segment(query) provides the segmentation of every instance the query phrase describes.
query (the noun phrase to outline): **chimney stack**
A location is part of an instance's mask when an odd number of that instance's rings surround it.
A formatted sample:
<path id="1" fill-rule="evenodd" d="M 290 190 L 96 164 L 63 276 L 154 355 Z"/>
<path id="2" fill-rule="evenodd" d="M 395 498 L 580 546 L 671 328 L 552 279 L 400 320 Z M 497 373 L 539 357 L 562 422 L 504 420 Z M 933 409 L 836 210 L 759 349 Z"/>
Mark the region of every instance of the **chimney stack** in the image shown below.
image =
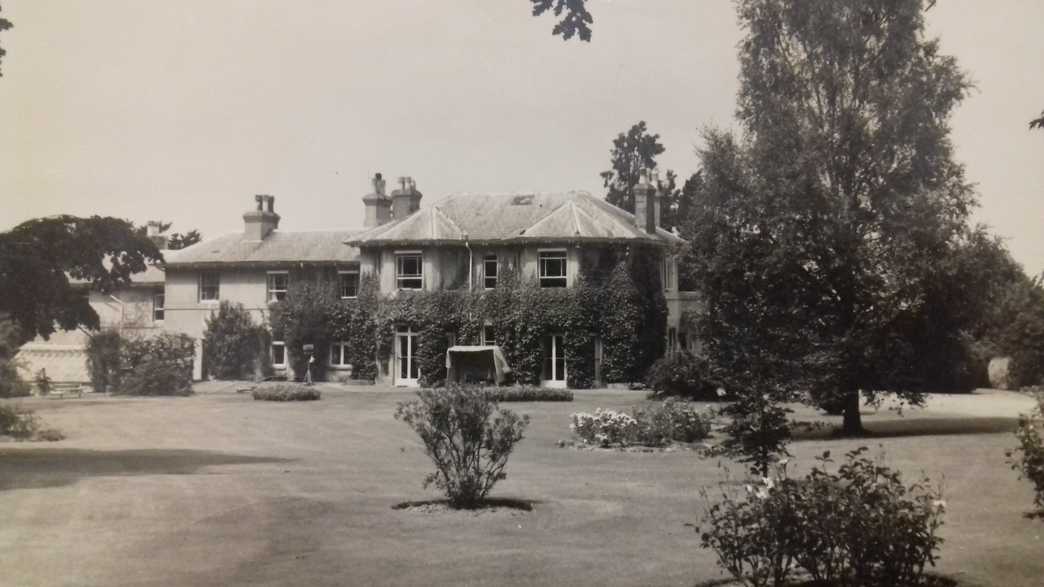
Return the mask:
<path id="1" fill-rule="evenodd" d="M 274 210 L 274 195 L 255 195 L 256 209 L 245 212 L 243 216 L 245 227 L 245 239 L 251 241 L 260 241 L 267 237 L 270 233 L 278 227 L 280 217 Z"/>
<path id="2" fill-rule="evenodd" d="M 163 250 L 167 248 L 168 237 L 160 231 L 161 222 L 157 221 L 147 221 L 147 236 L 155 245 L 158 249 Z"/>
<path id="3" fill-rule="evenodd" d="M 365 217 L 364 226 L 368 228 L 382 225 L 390 221 L 391 215 L 392 199 L 385 192 L 386 183 L 379 171 L 372 179 L 373 192 L 364 196 L 363 200 L 365 208 Z"/>
<path id="4" fill-rule="evenodd" d="M 419 209 L 419 205 L 422 195 L 416 188 L 416 182 L 410 177 L 399 177 L 400 188 L 393 191 L 391 195 L 392 203 L 392 215 L 395 220 L 401 220 Z"/>
<path id="5" fill-rule="evenodd" d="M 640 179 L 634 190 L 635 209 L 634 214 L 636 227 L 650 234 L 655 234 L 660 218 L 660 206 L 658 194 L 658 176 L 656 172 L 643 169 L 640 173 Z"/>

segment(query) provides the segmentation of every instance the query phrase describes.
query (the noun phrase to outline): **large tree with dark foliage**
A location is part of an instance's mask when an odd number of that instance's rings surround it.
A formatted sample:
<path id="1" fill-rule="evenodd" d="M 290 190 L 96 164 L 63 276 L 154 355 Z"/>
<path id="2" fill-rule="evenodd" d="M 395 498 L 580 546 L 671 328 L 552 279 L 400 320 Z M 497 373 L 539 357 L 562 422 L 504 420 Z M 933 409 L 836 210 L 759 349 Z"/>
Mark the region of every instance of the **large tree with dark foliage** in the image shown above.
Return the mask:
<path id="1" fill-rule="evenodd" d="M 80 327 L 95 329 L 99 327 L 99 317 L 89 305 L 85 289 L 72 286 L 70 279 L 82 280 L 90 287 L 103 292 L 108 292 L 130 283 L 132 274 L 144 271 L 149 263 L 162 261 L 162 256 L 154 244 L 128 221 L 109 217 L 95 216 L 88 218 L 63 215 L 26 221 L 8 232 L 0 233 L 0 320 L 16 323 L 23 343 L 38 335 L 46 338 L 58 328 L 70 330 Z"/>
<path id="2" fill-rule="evenodd" d="M 901 365 L 912 356 L 905 326 L 930 303 L 932 269 L 967 235 L 967 216 L 975 200 L 960 165 L 953 161 L 948 118 L 971 86 L 953 58 L 940 53 L 937 40 L 926 38 L 922 0 L 741 0 L 736 4 L 745 35 L 740 45 L 741 70 L 738 115 L 744 133 L 742 141 L 712 132 L 702 156 L 707 188 L 691 226 L 701 265 L 693 270 L 705 286 L 708 308 L 705 326 L 724 367 L 741 370 L 745 361 L 760 363 L 761 385 L 780 392 L 808 391 L 843 408 L 845 433 L 860 433 L 859 394 L 891 389 L 916 403 L 920 391 L 898 375 L 910 372 Z"/>
<path id="3" fill-rule="evenodd" d="M 199 242 L 202 240 L 201 235 L 198 230 L 194 229 L 184 233 L 172 233 L 167 242 L 167 249 L 172 250 L 176 250 L 184 248 Z"/>
<path id="4" fill-rule="evenodd" d="M 638 183 L 641 172 L 655 169 L 657 165 L 655 158 L 665 150 L 659 139 L 659 134 L 649 133 L 645 121 L 639 121 L 625 133 L 621 133 L 614 139 L 610 155 L 612 169 L 602 172 L 603 185 L 607 190 L 606 201 L 632 213 L 634 209 L 634 188 Z"/>

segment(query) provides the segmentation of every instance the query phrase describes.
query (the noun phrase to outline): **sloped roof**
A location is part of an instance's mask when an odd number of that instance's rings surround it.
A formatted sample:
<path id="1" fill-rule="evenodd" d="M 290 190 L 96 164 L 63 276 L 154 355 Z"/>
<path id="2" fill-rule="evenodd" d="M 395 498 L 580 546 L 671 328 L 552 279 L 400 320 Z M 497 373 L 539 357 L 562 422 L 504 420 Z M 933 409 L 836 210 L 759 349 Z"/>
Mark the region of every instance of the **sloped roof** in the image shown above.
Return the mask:
<path id="1" fill-rule="evenodd" d="M 681 242 L 680 237 L 660 228 L 654 236 L 636 227 L 633 215 L 585 192 L 575 191 L 556 193 L 497 194 L 458 194 L 449 196 L 429 208 L 417 212 L 403 219 L 370 229 L 347 240 L 353 246 L 393 244 L 457 244 L 467 240 L 473 243 L 485 242 L 612 241 L 637 241 L 667 244 Z"/>
<path id="2" fill-rule="evenodd" d="M 247 240 L 242 232 L 227 234 L 205 240 L 185 248 L 165 253 L 166 267 L 172 267 L 234 263 L 246 265 L 314 264 L 339 264 L 358 261 L 359 249 L 343 244 L 358 231 L 333 230 L 329 231 L 300 231 L 286 232 L 274 230 L 262 241 Z"/>

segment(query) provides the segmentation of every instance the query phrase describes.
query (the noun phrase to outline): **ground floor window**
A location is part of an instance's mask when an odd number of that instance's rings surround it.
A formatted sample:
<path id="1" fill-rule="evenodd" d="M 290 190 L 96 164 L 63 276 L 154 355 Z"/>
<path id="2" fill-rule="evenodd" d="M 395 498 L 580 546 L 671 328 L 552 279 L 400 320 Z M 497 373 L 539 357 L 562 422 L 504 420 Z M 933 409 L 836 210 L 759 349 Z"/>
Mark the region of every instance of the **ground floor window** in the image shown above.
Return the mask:
<path id="1" fill-rule="evenodd" d="M 273 368 L 286 368 L 286 356 L 285 343 L 282 341 L 272 341 L 270 347 L 270 355 Z"/>
<path id="2" fill-rule="evenodd" d="M 349 365 L 349 347 L 347 342 L 331 342 L 330 349 L 330 354 L 329 365 L 333 367 L 343 367 Z"/>
<path id="3" fill-rule="evenodd" d="M 553 387 L 565 387 L 567 378 L 565 353 L 564 344 L 564 336 L 560 335 L 545 336 L 542 342 L 543 346 L 543 359 L 542 378 L 544 386 Z"/>
<path id="4" fill-rule="evenodd" d="M 495 345 L 497 344 L 494 330 L 492 325 L 487 324 L 483 326 L 482 333 L 482 338 L 481 345 Z"/>

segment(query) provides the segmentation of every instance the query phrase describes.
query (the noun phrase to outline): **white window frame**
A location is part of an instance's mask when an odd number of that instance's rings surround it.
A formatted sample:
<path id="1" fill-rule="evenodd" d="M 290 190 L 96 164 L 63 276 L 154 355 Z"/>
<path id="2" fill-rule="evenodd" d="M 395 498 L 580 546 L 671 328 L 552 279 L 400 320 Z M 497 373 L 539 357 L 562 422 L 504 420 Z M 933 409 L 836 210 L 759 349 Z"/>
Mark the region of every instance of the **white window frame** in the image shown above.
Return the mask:
<path id="1" fill-rule="evenodd" d="M 287 355 L 286 346 L 284 341 L 273 341 L 270 344 L 269 353 L 273 368 L 284 369 L 287 367 Z M 276 347 L 282 347 L 283 362 L 276 362 L 275 351 Z"/>
<path id="2" fill-rule="evenodd" d="M 422 251 L 397 251 L 394 253 L 395 259 L 395 267 L 396 289 L 400 290 L 415 291 L 424 289 L 424 261 Z M 404 275 L 401 271 L 401 262 L 409 257 L 416 257 L 418 262 L 418 274 Z M 402 287 L 403 281 L 419 281 L 419 287 Z"/>
<path id="3" fill-rule="evenodd" d="M 328 366 L 332 368 L 346 368 L 350 363 L 346 362 L 346 351 L 348 348 L 348 343 L 344 341 L 335 341 L 330 343 L 330 353 L 328 356 Z M 339 362 L 333 362 L 333 354 L 334 349 L 337 349 L 338 359 Z"/>
<path id="4" fill-rule="evenodd" d="M 481 331 L 481 345 L 486 346 L 492 346 L 497 344 L 496 341 L 495 331 L 492 324 L 484 324 Z M 491 334 L 492 336 L 487 335 L 487 333 Z"/>
<path id="5" fill-rule="evenodd" d="M 358 297 L 359 288 L 361 284 L 360 279 L 360 272 L 357 268 L 353 270 L 338 270 L 338 287 L 340 299 L 354 299 Z M 355 275 L 355 295 L 345 296 L 342 281 L 342 277 L 346 275 Z"/>
<path id="6" fill-rule="evenodd" d="M 165 292 L 154 292 L 152 298 L 153 309 L 152 314 L 153 322 L 163 322 L 165 317 Z M 163 313 L 163 317 L 157 318 L 157 312 Z M 157 306 L 157 299 L 159 300 L 159 304 Z"/>
<path id="7" fill-rule="evenodd" d="M 483 256 L 483 285 L 484 289 L 494 289 L 497 285 L 499 277 L 499 258 L 497 254 L 493 253 L 488 253 Z M 489 273 L 490 264 L 491 262 L 494 269 L 494 275 L 490 276 Z"/>
<path id="8" fill-rule="evenodd" d="M 200 272 L 198 280 L 198 301 L 202 303 L 217 303 L 220 299 L 220 281 L 221 283 L 220 273 L 212 271 L 208 271 L 206 272 Z M 207 277 L 213 277 L 216 283 L 215 285 L 211 286 L 214 290 L 215 295 L 212 297 L 205 297 L 205 292 L 208 287 L 204 283 Z"/>
<path id="9" fill-rule="evenodd" d="M 551 349 L 552 355 L 549 357 L 551 361 L 551 379 L 541 379 L 541 387 L 560 388 L 566 388 L 568 385 L 568 359 L 565 353 L 565 335 L 562 333 L 553 333 L 546 336 L 551 338 Z M 557 365 L 559 356 L 561 356 L 562 362 L 562 369 L 561 378 L 558 378 Z M 559 348 L 556 339 L 561 339 L 563 347 Z"/>
<path id="10" fill-rule="evenodd" d="M 564 287 L 568 287 L 569 283 L 568 276 L 568 253 L 566 249 L 538 249 L 538 276 L 541 288 Z M 563 273 L 560 275 L 545 275 L 544 259 L 561 259 Z M 564 285 L 557 285 L 545 284 L 545 280 L 549 282 L 553 280 L 557 283 L 560 279 Z M 553 257 L 549 256 L 552 254 L 556 255 Z"/>
<path id="11" fill-rule="evenodd" d="M 266 275 L 266 295 L 267 303 L 271 303 L 285 299 L 288 293 L 290 283 L 289 276 L 289 271 L 283 270 L 281 271 L 268 271 Z M 284 289 L 273 289 L 273 277 L 280 276 L 286 276 L 286 283 Z M 281 292 L 282 298 L 277 297 Z"/>

